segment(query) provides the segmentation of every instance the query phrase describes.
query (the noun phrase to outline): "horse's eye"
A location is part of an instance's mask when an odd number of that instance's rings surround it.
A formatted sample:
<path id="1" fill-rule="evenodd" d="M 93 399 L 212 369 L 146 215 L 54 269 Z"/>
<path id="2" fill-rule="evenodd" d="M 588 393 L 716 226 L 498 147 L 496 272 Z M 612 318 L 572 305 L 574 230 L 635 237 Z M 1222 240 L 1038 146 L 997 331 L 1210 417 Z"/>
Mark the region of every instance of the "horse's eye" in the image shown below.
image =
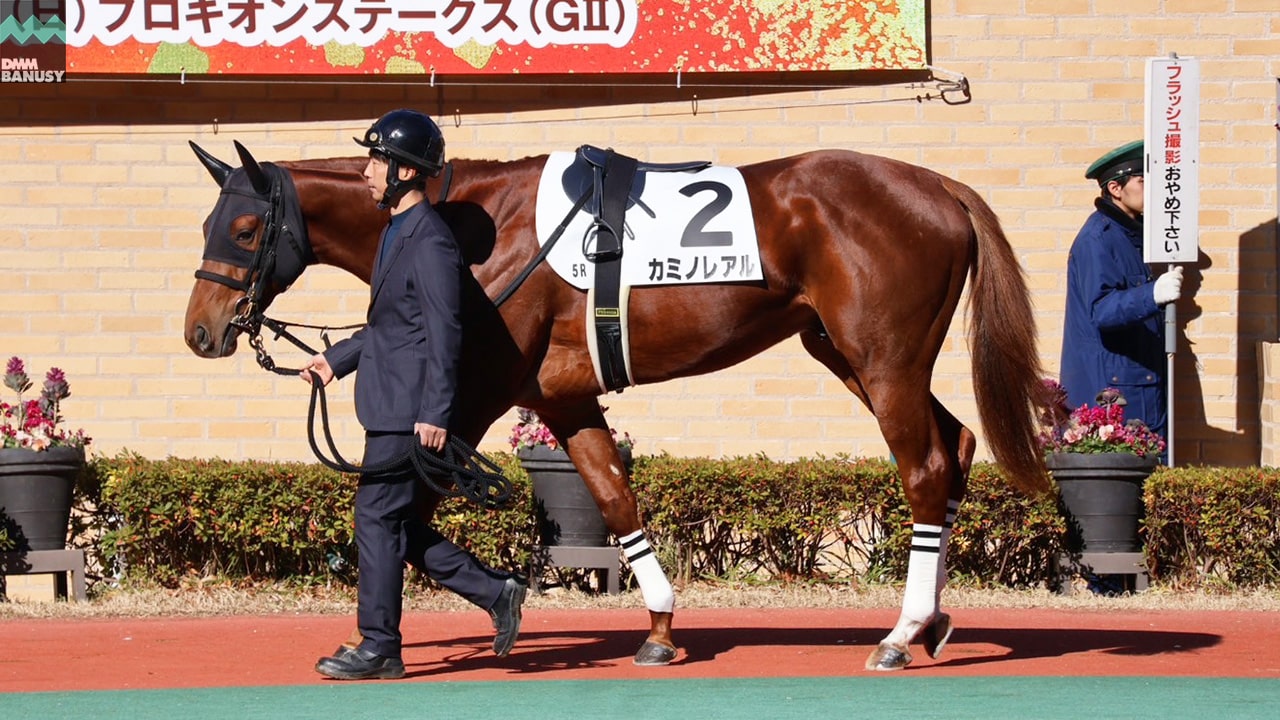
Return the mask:
<path id="1" fill-rule="evenodd" d="M 248 245 L 252 243 L 254 236 L 253 230 L 242 230 L 235 235 L 234 240 L 238 245 Z"/>

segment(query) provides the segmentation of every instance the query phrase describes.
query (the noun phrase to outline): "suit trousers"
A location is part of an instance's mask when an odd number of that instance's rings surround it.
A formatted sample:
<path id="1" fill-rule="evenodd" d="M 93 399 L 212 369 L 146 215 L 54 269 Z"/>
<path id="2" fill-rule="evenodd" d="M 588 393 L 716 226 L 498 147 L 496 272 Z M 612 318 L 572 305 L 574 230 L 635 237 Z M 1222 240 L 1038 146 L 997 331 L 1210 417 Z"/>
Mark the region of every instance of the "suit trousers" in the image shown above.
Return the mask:
<path id="1" fill-rule="evenodd" d="M 402 641 L 400 627 L 405 562 L 410 564 L 438 583 L 484 609 L 492 607 L 502 591 L 507 575 L 492 570 L 422 520 L 416 507 L 428 490 L 411 466 L 406 463 L 403 468 L 374 475 L 361 475 L 355 501 L 355 530 L 358 553 L 358 625 L 363 638 L 362 647 L 388 657 L 400 657 Z M 414 433 L 370 433 L 366 434 L 364 465 L 375 466 L 406 455 L 419 441 Z"/>

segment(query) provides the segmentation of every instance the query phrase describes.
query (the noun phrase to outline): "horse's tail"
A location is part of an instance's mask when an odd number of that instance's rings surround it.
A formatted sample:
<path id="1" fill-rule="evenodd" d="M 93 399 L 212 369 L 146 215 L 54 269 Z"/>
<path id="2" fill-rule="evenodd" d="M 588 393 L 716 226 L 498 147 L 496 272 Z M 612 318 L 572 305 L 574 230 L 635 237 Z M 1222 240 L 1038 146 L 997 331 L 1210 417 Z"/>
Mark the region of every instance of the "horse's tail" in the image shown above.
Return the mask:
<path id="1" fill-rule="evenodd" d="M 1045 493 L 1050 487 L 1042 453 L 1037 444 L 1038 422 L 1046 400 L 1042 382 L 1043 374 L 1036 347 L 1036 325 L 1024 272 L 992 209 L 975 191 L 961 183 L 944 178 L 945 189 L 969 212 L 976 243 L 968 304 L 970 316 L 970 349 L 975 395 L 986 441 L 1009 481 L 1027 493 Z"/>

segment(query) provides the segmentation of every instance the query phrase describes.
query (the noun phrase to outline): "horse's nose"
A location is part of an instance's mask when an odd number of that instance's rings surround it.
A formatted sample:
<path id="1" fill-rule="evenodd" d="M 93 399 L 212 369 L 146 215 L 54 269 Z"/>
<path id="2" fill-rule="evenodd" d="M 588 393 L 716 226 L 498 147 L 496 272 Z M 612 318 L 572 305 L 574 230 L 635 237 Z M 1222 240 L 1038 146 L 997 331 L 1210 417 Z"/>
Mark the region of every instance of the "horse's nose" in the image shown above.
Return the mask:
<path id="1" fill-rule="evenodd" d="M 206 328 L 202 325 L 197 324 L 194 330 L 194 340 L 192 347 L 199 353 L 207 356 L 213 353 L 214 343 L 212 337 Z"/>

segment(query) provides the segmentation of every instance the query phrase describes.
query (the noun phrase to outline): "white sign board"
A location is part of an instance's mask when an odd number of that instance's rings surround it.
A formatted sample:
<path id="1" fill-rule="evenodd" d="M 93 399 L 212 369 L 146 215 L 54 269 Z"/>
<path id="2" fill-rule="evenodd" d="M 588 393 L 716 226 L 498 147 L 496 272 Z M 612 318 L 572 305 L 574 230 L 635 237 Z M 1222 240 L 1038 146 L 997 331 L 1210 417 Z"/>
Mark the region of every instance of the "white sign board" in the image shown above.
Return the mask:
<path id="1" fill-rule="evenodd" d="M 1153 263 L 1195 262 L 1198 254 L 1199 84 L 1200 73 L 1198 59 L 1176 58 L 1148 58 L 1145 72 L 1145 99 L 1144 143 L 1146 157 L 1144 211 L 1144 262 Z"/>

